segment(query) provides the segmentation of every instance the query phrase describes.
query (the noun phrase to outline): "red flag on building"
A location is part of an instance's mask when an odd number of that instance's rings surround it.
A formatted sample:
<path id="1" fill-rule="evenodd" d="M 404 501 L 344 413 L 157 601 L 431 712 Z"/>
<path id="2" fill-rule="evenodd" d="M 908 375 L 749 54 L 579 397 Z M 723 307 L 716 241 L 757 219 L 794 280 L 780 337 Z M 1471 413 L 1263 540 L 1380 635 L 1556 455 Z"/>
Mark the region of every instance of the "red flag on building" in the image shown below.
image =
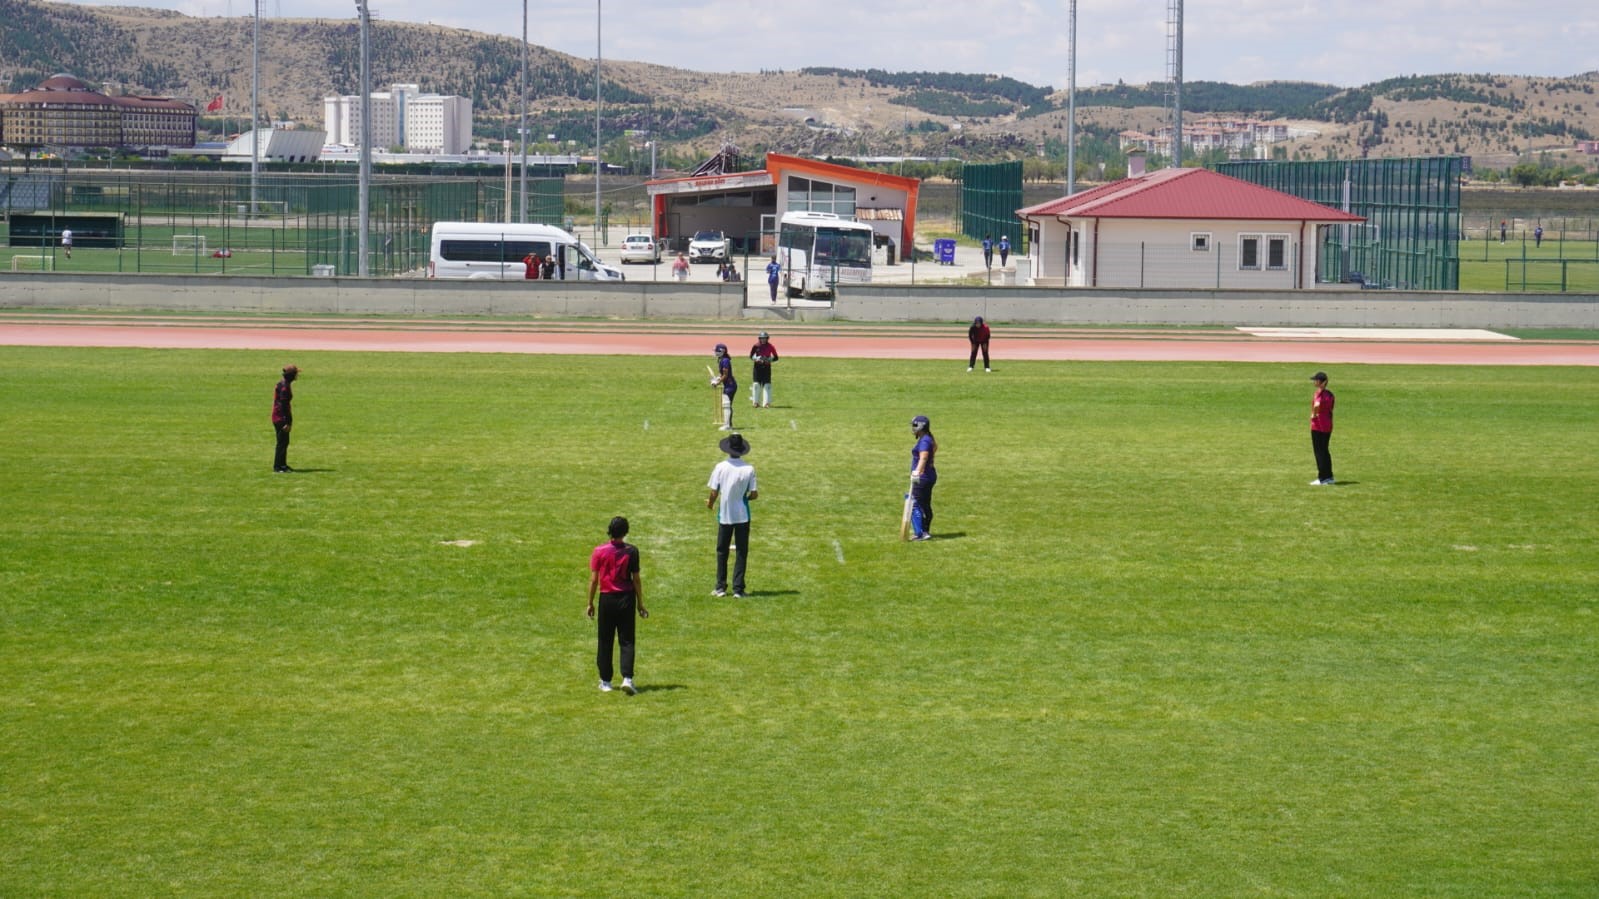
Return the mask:
<path id="1" fill-rule="evenodd" d="M 223 95 L 217 95 L 205 108 L 204 112 L 216 112 L 221 110 L 223 106 Z"/>

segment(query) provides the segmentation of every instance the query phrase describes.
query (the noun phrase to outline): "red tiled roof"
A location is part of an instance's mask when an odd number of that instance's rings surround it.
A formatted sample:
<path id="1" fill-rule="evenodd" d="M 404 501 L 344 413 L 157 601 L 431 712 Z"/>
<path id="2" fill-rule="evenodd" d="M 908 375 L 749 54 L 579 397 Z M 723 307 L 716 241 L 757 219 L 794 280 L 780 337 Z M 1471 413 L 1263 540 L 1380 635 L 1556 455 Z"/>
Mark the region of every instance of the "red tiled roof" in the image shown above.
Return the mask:
<path id="1" fill-rule="evenodd" d="M 1364 218 L 1202 168 L 1168 168 L 1135 178 L 1127 178 L 1081 193 L 1017 210 L 1018 217 L 1061 216 L 1085 218 L 1290 220 L 1342 223 L 1364 221 Z"/>

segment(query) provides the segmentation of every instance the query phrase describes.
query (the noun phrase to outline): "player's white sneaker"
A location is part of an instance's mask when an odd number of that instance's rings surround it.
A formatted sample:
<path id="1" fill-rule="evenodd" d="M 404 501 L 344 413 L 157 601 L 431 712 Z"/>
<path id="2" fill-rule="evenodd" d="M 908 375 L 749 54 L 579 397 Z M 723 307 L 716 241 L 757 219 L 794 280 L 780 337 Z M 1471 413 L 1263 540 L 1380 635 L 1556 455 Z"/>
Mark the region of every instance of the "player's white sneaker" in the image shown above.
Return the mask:
<path id="1" fill-rule="evenodd" d="M 973 372 L 974 368 L 972 367 L 968 367 L 967 372 L 969 373 Z"/>
<path id="2" fill-rule="evenodd" d="M 725 597 L 727 594 L 724 589 L 715 589 L 710 593 L 714 597 Z"/>
<path id="3" fill-rule="evenodd" d="M 1309 484 L 1311 486 L 1320 486 L 1326 483 L 1319 479 L 1310 481 Z"/>
<path id="4" fill-rule="evenodd" d="M 613 688 L 609 681 L 601 680 L 598 687 L 601 692 L 611 692 Z"/>
<path id="5" fill-rule="evenodd" d="M 633 683 L 631 678 L 624 678 L 621 687 L 622 690 L 629 695 L 636 695 L 637 691 Z"/>

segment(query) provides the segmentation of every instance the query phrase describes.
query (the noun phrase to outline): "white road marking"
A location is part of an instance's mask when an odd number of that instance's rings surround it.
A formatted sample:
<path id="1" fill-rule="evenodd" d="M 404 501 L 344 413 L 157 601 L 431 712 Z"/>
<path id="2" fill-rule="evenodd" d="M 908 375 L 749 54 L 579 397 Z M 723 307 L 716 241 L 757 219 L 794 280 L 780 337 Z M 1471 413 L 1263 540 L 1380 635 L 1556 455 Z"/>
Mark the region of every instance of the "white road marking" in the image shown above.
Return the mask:
<path id="1" fill-rule="evenodd" d="M 1238 330 L 1253 336 L 1277 339 L 1365 339 L 1388 340 L 1430 340 L 1515 341 L 1519 338 L 1483 329 L 1313 327 L 1239 327 Z"/>

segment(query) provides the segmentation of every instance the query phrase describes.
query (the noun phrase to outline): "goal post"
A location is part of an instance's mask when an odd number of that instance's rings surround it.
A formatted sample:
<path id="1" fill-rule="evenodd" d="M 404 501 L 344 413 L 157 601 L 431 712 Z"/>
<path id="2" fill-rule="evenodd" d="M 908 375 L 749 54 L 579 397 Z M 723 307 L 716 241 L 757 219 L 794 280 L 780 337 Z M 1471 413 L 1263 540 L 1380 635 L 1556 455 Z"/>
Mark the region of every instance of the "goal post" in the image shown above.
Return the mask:
<path id="1" fill-rule="evenodd" d="M 14 272 L 31 271 L 54 271 L 54 258 L 49 255 L 38 254 L 40 255 L 23 254 L 12 256 L 10 270 Z"/>
<path id="2" fill-rule="evenodd" d="M 184 234 L 182 235 L 174 235 L 172 239 L 172 256 L 178 256 L 199 254 L 204 255 L 207 251 L 207 243 L 206 236 L 202 234 Z"/>

